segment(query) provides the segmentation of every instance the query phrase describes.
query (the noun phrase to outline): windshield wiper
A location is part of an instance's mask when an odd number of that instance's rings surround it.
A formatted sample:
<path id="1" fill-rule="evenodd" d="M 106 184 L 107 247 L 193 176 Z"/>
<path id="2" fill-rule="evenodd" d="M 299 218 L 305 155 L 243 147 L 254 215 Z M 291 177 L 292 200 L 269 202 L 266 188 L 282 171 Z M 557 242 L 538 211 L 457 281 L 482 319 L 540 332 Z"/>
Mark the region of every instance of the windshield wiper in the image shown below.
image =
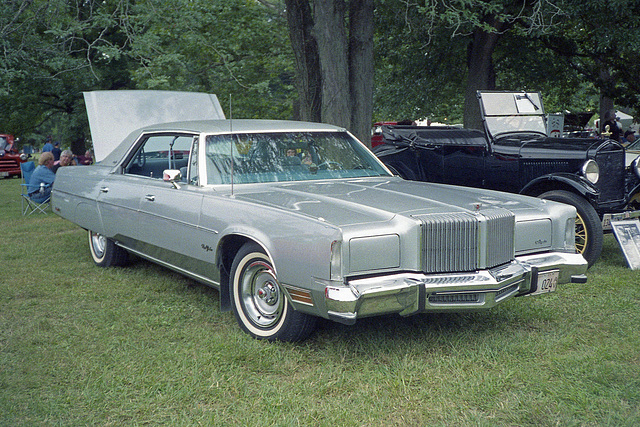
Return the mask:
<path id="1" fill-rule="evenodd" d="M 516 100 L 520 100 L 525 99 L 529 101 L 531 103 L 535 110 L 539 110 L 540 109 L 535 103 L 529 95 L 526 92 L 522 95 L 516 94 Z"/>

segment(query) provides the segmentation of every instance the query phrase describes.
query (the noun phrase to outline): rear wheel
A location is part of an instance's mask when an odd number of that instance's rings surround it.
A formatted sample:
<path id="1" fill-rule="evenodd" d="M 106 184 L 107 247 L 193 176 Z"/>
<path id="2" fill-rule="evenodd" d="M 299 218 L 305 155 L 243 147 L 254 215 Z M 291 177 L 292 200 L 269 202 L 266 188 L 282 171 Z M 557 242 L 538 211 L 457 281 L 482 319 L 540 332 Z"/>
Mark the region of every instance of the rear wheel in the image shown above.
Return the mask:
<path id="1" fill-rule="evenodd" d="M 575 226 L 576 250 L 584 256 L 590 266 L 592 266 L 600 256 L 602 250 L 603 240 L 603 235 L 602 224 L 598 215 L 592 205 L 588 203 L 585 199 L 571 192 L 562 190 L 555 190 L 544 193 L 539 196 L 541 198 L 564 203 L 574 206 L 577 211 Z"/>
<path id="2" fill-rule="evenodd" d="M 288 301 L 275 273 L 271 261 L 259 245 L 252 243 L 246 243 L 239 251 L 233 261 L 230 277 L 231 285 L 232 306 L 237 320 L 241 327 L 252 336 L 260 339 L 286 341 L 297 341 L 305 339 L 314 329 L 317 318 L 294 310 Z"/>
<path id="3" fill-rule="evenodd" d="M 95 264 L 102 267 L 119 266 L 125 264 L 128 259 L 128 254 L 125 250 L 118 246 L 111 240 L 100 234 L 89 230 L 88 233 L 89 246 L 91 254 Z"/>

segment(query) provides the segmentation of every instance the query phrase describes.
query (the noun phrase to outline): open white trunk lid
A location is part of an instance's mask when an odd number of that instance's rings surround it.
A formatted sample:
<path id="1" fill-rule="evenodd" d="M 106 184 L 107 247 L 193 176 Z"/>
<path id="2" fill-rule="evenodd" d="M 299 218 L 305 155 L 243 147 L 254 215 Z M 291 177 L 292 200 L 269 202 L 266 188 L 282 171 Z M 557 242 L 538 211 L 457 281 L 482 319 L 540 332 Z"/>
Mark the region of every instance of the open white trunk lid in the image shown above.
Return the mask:
<path id="1" fill-rule="evenodd" d="M 115 91 L 100 91 L 84 92 L 84 98 L 93 142 L 95 161 L 101 161 L 133 131 L 146 126 L 166 122 L 226 119 L 216 94 L 170 91 L 142 90 L 117 90 Z"/>

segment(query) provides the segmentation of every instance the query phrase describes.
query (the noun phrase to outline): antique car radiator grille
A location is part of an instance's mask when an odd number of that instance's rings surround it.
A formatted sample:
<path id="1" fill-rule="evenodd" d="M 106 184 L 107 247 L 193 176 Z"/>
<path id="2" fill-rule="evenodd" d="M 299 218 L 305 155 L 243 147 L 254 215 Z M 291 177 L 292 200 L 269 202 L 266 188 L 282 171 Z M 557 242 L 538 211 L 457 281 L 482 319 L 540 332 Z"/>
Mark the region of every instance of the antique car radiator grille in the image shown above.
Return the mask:
<path id="1" fill-rule="evenodd" d="M 625 155 L 623 150 L 617 146 L 609 146 L 608 149 L 599 150 L 596 155 L 595 159 L 599 166 L 601 171 L 599 181 L 595 184 L 600 193 L 599 203 L 606 203 L 624 199 L 624 184 L 625 180 L 624 173 Z"/>
<path id="2" fill-rule="evenodd" d="M 423 236 L 423 269 L 425 273 L 458 272 L 489 268 L 506 263 L 512 260 L 514 256 L 514 240 L 515 218 L 511 212 L 501 209 L 490 209 L 476 214 L 466 213 L 433 214 L 417 215 L 413 216 L 422 222 Z"/>
<path id="3" fill-rule="evenodd" d="M 566 161 L 542 161 L 524 160 L 522 163 L 522 173 L 520 178 L 522 183 L 526 184 L 540 176 L 560 172 L 576 172 L 572 170 L 570 162 Z"/>

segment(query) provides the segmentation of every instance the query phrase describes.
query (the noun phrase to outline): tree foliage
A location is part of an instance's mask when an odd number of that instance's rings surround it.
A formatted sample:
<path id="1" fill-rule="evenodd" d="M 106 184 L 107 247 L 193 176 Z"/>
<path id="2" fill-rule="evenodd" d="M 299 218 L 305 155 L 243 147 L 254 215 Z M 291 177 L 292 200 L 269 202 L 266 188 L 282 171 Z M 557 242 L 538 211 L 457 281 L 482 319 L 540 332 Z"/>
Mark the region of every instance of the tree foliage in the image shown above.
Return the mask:
<path id="1" fill-rule="evenodd" d="M 273 1 L 268 6 L 249 0 L 179 0 L 169 3 L 158 0 L 84 0 L 75 2 L 63 0 L 16 0 L 0 4 L 0 36 L 3 52 L 0 62 L 3 77 L 0 88 L 0 122 L 3 131 L 21 135 L 31 134 L 39 138 L 51 133 L 66 145 L 79 141 L 83 146 L 87 131 L 82 92 L 91 90 L 150 89 L 189 90 L 216 93 L 230 115 L 246 118 L 291 118 L 293 89 L 293 63 L 288 40 L 283 5 Z"/>
<path id="2" fill-rule="evenodd" d="M 640 0 L 518 0 L 423 0 L 419 2 L 400 0 L 216 0 L 8 0 L 0 3 L 0 131 L 40 139 L 49 134 L 80 151 L 88 137 L 82 94 L 83 90 L 154 89 L 216 92 L 227 114 L 237 118 L 299 118 L 334 122 L 352 129 L 358 116 L 357 133 L 364 140 L 371 109 L 375 120 L 428 119 L 461 123 L 471 104 L 478 105 L 473 96 L 477 89 L 532 90 L 542 91 L 548 111 L 595 109 L 603 96 L 638 112 L 640 85 L 640 35 L 632 18 L 640 14 Z M 367 67 L 367 28 L 353 25 L 367 23 L 368 9 L 375 4 L 372 72 Z M 339 12 L 319 27 L 317 11 Z M 339 92 L 342 108 L 330 113 L 329 100 Z M 339 91 L 326 84 L 340 75 L 347 82 Z M 306 20 L 288 21 L 294 8 L 301 10 Z M 366 91 L 374 87 L 373 101 Z M 318 114 L 298 114 L 316 109 Z M 359 51 L 358 65 L 352 60 Z M 336 59 L 346 57 L 341 66 Z"/>
<path id="3" fill-rule="evenodd" d="M 138 66 L 133 70 L 132 79 L 138 89 L 154 89 L 200 91 L 216 93 L 227 112 L 235 117 L 250 118 L 290 118 L 292 113 L 293 73 L 292 53 L 289 46 L 283 6 L 268 8 L 250 0 L 217 1 L 205 0 L 178 0 L 171 2 L 160 0 L 150 0 L 133 6 L 124 23 L 130 46 L 129 55 L 137 60 Z"/>

